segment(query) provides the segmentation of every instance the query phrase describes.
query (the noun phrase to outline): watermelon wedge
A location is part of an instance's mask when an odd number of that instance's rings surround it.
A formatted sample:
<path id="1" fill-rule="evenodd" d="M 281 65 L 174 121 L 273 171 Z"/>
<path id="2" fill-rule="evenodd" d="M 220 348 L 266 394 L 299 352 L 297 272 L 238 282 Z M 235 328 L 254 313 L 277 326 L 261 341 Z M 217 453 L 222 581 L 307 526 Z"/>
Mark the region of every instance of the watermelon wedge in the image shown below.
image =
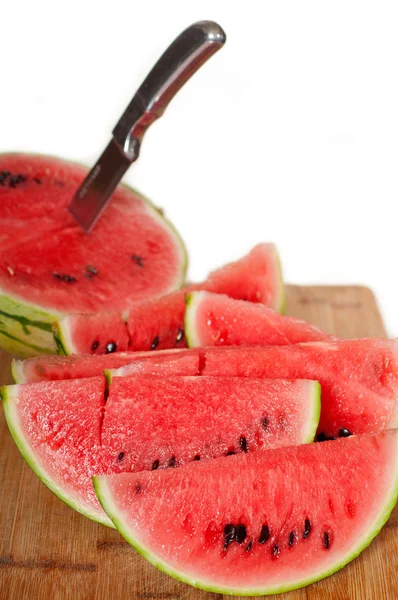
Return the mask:
<path id="1" fill-rule="evenodd" d="M 200 375 L 200 359 L 201 351 L 197 349 L 189 349 L 177 350 L 162 350 L 156 353 L 148 352 L 118 352 L 105 355 L 41 356 L 21 360 L 13 359 L 11 367 L 12 375 L 15 383 L 20 384 L 90 377 L 101 375 L 106 370 L 111 370 L 111 375 L 119 376 L 140 374 L 145 375 Z M 124 364 L 129 368 L 125 373 L 121 370 Z"/>
<path id="2" fill-rule="evenodd" d="M 94 478 L 94 485 L 101 504 L 124 538 L 155 566 L 172 576 L 194 586 L 222 594 L 251 595 L 279 593 L 301 587 L 332 574 L 357 556 L 374 538 L 388 519 L 398 497 L 398 431 L 391 431 L 374 435 L 364 435 L 318 444 L 285 448 L 220 458 L 200 463 L 191 463 L 175 470 L 131 473 Z"/>
<path id="3" fill-rule="evenodd" d="M 194 292 L 187 294 L 185 318 L 185 329 L 188 346 L 193 347 L 247 345 L 285 345 L 313 341 L 324 341 L 333 339 L 333 337 L 304 321 L 296 318 L 284 316 L 266 306 L 237 300 L 224 295 L 202 291 Z"/>
<path id="4" fill-rule="evenodd" d="M 203 353 L 201 375 L 236 376 L 296 379 L 313 379 L 320 382 L 322 389 L 322 407 L 319 428 L 320 440 L 325 436 L 337 436 L 340 429 L 346 429 L 353 433 L 375 432 L 385 429 L 398 427 L 398 341 L 374 338 L 354 340 L 342 340 L 330 342 L 312 342 L 285 346 L 207 348 Z"/>
<path id="5" fill-rule="evenodd" d="M 271 244 L 259 244 L 248 255 L 211 273 L 205 282 L 188 286 L 178 291 L 160 298 L 135 304 L 126 317 L 128 338 L 123 328 L 124 321 L 119 313 L 108 314 L 104 321 L 102 313 L 91 317 L 75 315 L 58 320 L 54 327 L 59 352 L 65 354 L 103 353 L 110 344 L 118 350 L 128 350 L 138 351 L 174 348 L 183 348 L 187 346 L 184 331 L 185 294 L 194 289 L 203 289 L 256 303 L 264 304 L 276 310 L 284 310 L 284 292 L 279 257 L 275 246 Z"/>
<path id="6" fill-rule="evenodd" d="M 176 231 L 157 209 L 138 193 L 124 186 L 119 186 L 106 213 L 106 218 L 101 218 L 89 236 L 85 235 L 66 208 L 87 171 L 82 167 L 56 158 L 23 154 L 2 154 L 0 158 L 0 215 L 2 254 L 0 261 L 0 343 L 3 348 L 25 356 L 56 351 L 50 324 L 61 316 L 72 313 L 109 311 L 109 307 L 121 314 L 129 309 L 137 301 L 162 295 L 179 288 L 184 280 L 187 260 L 184 246 Z"/>
<path id="7" fill-rule="evenodd" d="M 100 377 L 9 386 L 2 389 L 4 411 L 11 434 L 26 461 L 47 486 L 65 502 L 86 516 L 107 525 L 111 524 L 97 501 L 91 481 L 93 475 L 136 470 L 174 467 L 193 460 L 201 460 L 230 453 L 251 452 L 257 449 L 312 442 L 314 438 L 320 414 L 320 385 L 315 381 L 273 381 L 237 378 L 179 377 L 139 377 L 115 379 L 106 390 L 104 377 Z"/>

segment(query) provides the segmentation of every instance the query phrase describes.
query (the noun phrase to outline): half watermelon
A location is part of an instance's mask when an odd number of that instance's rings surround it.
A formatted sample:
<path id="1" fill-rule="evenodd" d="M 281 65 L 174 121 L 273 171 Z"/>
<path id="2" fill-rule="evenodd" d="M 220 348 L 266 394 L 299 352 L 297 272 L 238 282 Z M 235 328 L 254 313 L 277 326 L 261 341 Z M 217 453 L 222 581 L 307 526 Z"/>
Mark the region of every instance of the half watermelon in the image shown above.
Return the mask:
<path id="1" fill-rule="evenodd" d="M 106 212 L 106 217 L 99 220 L 90 235 L 86 235 L 76 223 L 67 208 L 71 198 L 87 172 L 83 167 L 51 157 L 21 154 L 5 154 L 0 156 L 0 215 L 2 254 L 0 261 L 0 346 L 20 355 L 54 353 L 56 349 L 50 324 L 62 315 L 79 312 L 126 311 L 137 301 L 166 294 L 180 287 L 184 280 L 186 268 L 186 251 L 176 231 L 157 209 L 138 193 L 124 186 L 118 187 Z"/>
<path id="2" fill-rule="evenodd" d="M 192 289 L 203 289 L 256 303 L 263 304 L 275 310 L 283 311 L 284 305 L 284 290 L 279 257 L 274 244 L 259 244 L 247 255 L 235 262 L 226 265 L 211 273 L 203 283 L 187 286 L 180 290 L 160 298 L 135 304 L 124 318 L 117 312 L 105 315 L 72 315 L 59 320 L 54 327 L 59 352 L 63 354 L 98 354 L 111 351 L 128 349 L 134 351 L 155 350 L 174 348 L 182 348 L 187 347 L 184 330 L 185 296 Z M 127 331 L 124 325 L 126 321 Z"/>
<path id="3" fill-rule="evenodd" d="M 94 483 L 101 504 L 124 538 L 155 566 L 172 576 L 194 586 L 222 594 L 251 595 L 278 593 L 298 588 L 332 574 L 357 556 L 373 539 L 387 520 L 398 497 L 398 431 L 391 431 L 373 435 L 367 434 L 321 444 L 284 448 L 216 459 L 201 463 L 191 463 L 175 470 L 134 473 L 96 477 Z"/>
<path id="4" fill-rule="evenodd" d="M 86 516 L 107 525 L 111 524 L 97 501 L 91 481 L 92 475 L 147 469 L 160 469 L 230 453 L 249 452 L 262 448 L 313 442 L 320 414 L 320 388 L 318 382 L 302 381 L 293 382 L 235 378 L 181 377 L 139 377 L 115 379 L 106 390 L 104 377 L 100 377 L 9 386 L 2 389 L 5 416 L 12 435 L 26 461 L 47 486 L 65 502 Z"/>

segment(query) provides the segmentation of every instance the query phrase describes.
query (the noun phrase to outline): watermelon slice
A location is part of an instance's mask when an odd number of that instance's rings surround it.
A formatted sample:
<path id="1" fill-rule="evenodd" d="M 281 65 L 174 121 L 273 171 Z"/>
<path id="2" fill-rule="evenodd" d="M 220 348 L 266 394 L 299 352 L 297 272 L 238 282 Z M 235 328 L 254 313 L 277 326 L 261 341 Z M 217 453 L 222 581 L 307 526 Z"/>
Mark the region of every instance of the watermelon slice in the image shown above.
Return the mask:
<path id="1" fill-rule="evenodd" d="M 94 483 L 101 504 L 125 539 L 153 564 L 170 575 L 197 587 L 223 594 L 253 595 L 277 593 L 302 587 L 332 574 L 357 556 L 373 539 L 387 520 L 398 498 L 398 431 L 389 431 L 381 434 L 357 436 L 326 443 L 264 451 L 190 464 L 175 470 L 134 473 L 96 477 Z"/>
<path id="2" fill-rule="evenodd" d="M 104 355 L 60 356 L 42 356 L 34 357 L 24 360 L 13 359 L 11 369 L 14 381 L 19 384 L 89 377 L 100 375 L 106 370 L 112 370 L 111 375 L 119 376 L 143 374 L 150 375 L 200 375 L 200 357 L 201 353 L 200 349 L 187 350 L 174 350 L 159 351 L 155 353 L 149 352 L 120 352 Z M 129 367 L 126 372 L 121 369 L 125 364 Z"/>
<path id="3" fill-rule="evenodd" d="M 320 388 L 318 382 L 300 381 L 294 382 L 233 378 L 183 377 L 165 378 L 141 376 L 114 380 L 105 390 L 105 379 L 101 377 L 3 387 L 2 394 L 7 422 L 16 443 L 27 462 L 47 486 L 64 501 L 83 514 L 106 525 L 111 524 L 97 501 L 91 481 L 91 475 L 135 470 L 165 468 L 229 453 L 250 452 L 258 449 L 313 441 L 320 414 Z"/>
<path id="4" fill-rule="evenodd" d="M 121 314 L 138 301 L 168 293 L 180 287 L 184 279 L 186 268 L 186 253 L 181 239 L 168 221 L 144 198 L 136 192 L 124 186 L 118 188 L 106 213 L 106 218 L 101 218 L 89 236 L 85 235 L 66 208 L 86 172 L 84 168 L 55 158 L 22 154 L 5 154 L 0 156 L 0 215 L 2 254 L 0 261 L 0 343 L 5 349 L 25 355 L 57 351 L 51 329 L 51 323 L 63 314 L 116 310 Z"/>
<path id="5" fill-rule="evenodd" d="M 312 342 L 292 345 L 244 348 L 229 347 L 205 349 L 202 361 L 201 374 L 205 375 L 257 377 L 318 380 L 322 388 L 322 408 L 319 426 L 320 440 L 325 436 L 337 436 L 340 429 L 346 429 L 353 433 L 377 432 L 383 429 L 398 427 L 398 341 L 372 338 L 355 340 L 342 340 L 331 342 Z"/>
<path id="6" fill-rule="evenodd" d="M 185 329 L 188 346 L 193 347 L 244 345 L 285 345 L 311 341 L 324 341 L 334 338 L 330 335 L 302 320 L 291 317 L 283 316 L 263 305 L 250 303 L 230 298 L 224 295 L 200 291 L 188 294 L 186 302 L 185 323 Z"/>
<path id="7" fill-rule="evenodd" d="M 193 349 L 199 356 L 199 375 L 294 379 L 310 379 L 320 381 L 322 388 L 322 408 L 319 429 L 319 440 L 338 435 L 339 431 L 345 429 L 352 433 L 374 432 L 398 426 L 398 341 L 373 338 L 356 340 L 341 340 L 330 342 L 313 342 L 282 346 L 254 347 L 221 347 Z M 114 376 L 127 376 L 137 370 L 137 365 L 124 364 L 120 369 L 110 370 Z"/>
<path id="8" fill-rule="evenodd" d="M 137 351 L 187 347 L 184 331 L 185 294 L 194 289 L 203 289 L 224 294 L 232 297 L 266 305 L 276 310 L 284 310 L 284 291 L 279 258 L 275 246 L 271 244 L 259 244 L 248 255 L 211 273 L 205 282 L 188 286 L 178 291 L 158 299 L 137 303 L 130 310 L 127 319 L 128 340 L 123 329 L 123 318 L 117 313 L 107 315 L 105 322 L 101 314 L 90 317 L 75 315 L 61 319 L 55 325 L 55 333 L 60 353 L 68 354 L 102 353 L 110 343 L 117 349 Z M 115 339 L 121 340 L 116 344 Z"/>

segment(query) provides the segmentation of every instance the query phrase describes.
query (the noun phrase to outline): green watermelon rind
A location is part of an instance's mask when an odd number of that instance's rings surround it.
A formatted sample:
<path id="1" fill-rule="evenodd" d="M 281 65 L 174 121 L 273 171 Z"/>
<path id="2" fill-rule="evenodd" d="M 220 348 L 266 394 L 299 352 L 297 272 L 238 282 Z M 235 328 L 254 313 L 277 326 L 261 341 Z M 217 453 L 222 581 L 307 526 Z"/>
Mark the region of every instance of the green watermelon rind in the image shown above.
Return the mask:
<path id="1" fill-rule="evenodd" d="M 0 387 L 0 396 L 3 401 L 4 412 L 9 430 L 23 458 L 33 471 L 46 486 L 59 498 L 66 504 L 78 512 L 92 520 L 109 527 L 114 528 L 114 524 L 106 516 L 99 513 L 95 513 L 82 506 L 79 502 L 67 495 L 62 489 L 37 461 L 34 452 L 21 429 L 16 407 L 18 404 L 18 389 L 19 385 L 13 385 Z"/>
<path id="2" fill-rule="evenodd" d="M 202 347 L 202 343 L 198 336 L 195 323 L 195 319 L 197 310 L 197 307 L 201 300 L 202 294 L 207 292 L 196 291 L 185 294 L 185 304 L 184 329 L 186 341 L 189 348 Z"/>
<path id="3" fill-rule="evenodd" d="M 118 531 L 131 546 L 149 562 L 161 571 L 178 580 L 200 589 L 220 594 L 240 596 L 256 596 L 277 594 L 300 589 L 327 577 L 340 570 L 359 555 L 374 539 L 388 520 L 398 500 L 398 442 L 397 444 L 395 471 L 391 483 L 390 492 L 385 495 L 386 500 L 382 506 L 379 514 L 373 522 L 372 526 L 362 537 L 353 549 L 331 567 L 303 580 L 266 588 L 236 588 L 220 587 L 200 581 L 195 581 L 189 576 L 172 567 L 156 555 L 138 539 L 123 521 L 121 513 L 115 504 L 107 484 L 107 476 L 101 476 L 93 477 L 93 484 L 99 501 Z"/>
<path id="4" fill-rule="evenodd" d="M 302 443 L 306 444 L 314 442 L 319 423 L 321 412 L 321 384 L 317 381 L 313 380 L 315 381 L 311 381 L 310 404 L 310 408 L 307 419 L 306 423 L 306 427 L 303 432 L 303 439 Z"/>
<path id="5" fill-rule="evenodd" d="M 283 315 L 285 314 L 286 306 L 286 299 L 284 282 L 283 277 L 283 273 L 281 261 L 279 253 L 275 245 L 274 250 L 277 268 L 278 273 L 279 285 L 279 301 L 277 306 L 276 311 Z"/>
<path id="6" fill-rule="evenodd" d="M 7 331 L 3 332 L 1 347 L 12 353 L 28 356 L 33 356 L 41 353 L 46 354 L 55 353 L 58 347 L 59 352 L 67 354 L 67 348 L 63 348 L 62 339 L 58 340 L 54 335 L 51 328 L 54 322 L 67 315 L 50 307 L 45 308 L 26 301 L 16 295 L 0 290 L 0 313 L 17 322 L 22 326 L 31 327 L 32 343 L 25 343 L 17 337 L 13 331 Z M 120 185 L 143 201 L 146 206 L 148 214 L 168 231 L 174 240 L 175 246 L 180 252 L 181 264 L 176 282 L 163 291 L 162 295 L 178 289 L 184 284 L 188 265 L 188 256 L 186 248 L 181 236 L 175 227 L 149 199 L 132 187 L 124 184 Z M 34 328 L 49 332 L 49 346 L 44 347 L 35 340 Z M 38 158 L 53 160 L 60 160 L 76 166 L 87 168 L 85 165 L 52 155 L 45 155 L 37 154 Z M 22 154 L 19 152 L 4 153 L 9 156 Z M 21 350 L 19 344 L 23 344 L 26 348 Z M 3 336 L 9 339 L 3 342 Z"/>

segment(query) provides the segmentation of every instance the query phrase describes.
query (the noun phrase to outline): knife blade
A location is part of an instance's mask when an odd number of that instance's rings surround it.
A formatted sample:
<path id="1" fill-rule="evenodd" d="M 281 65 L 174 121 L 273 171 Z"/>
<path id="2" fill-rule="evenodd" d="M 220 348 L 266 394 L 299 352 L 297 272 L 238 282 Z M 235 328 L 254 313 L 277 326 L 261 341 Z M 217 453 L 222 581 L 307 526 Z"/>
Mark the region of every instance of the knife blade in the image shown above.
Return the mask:
<path id="1" fill-rule="evenodd" d="M 69 210 L 83 229 L 87 232 L 91 229 L 105 208 L 119 182 L 132 163 L 138 159 L 142 140 L 147 129 L 156 119 L 162 116 L 168 104 L 183 85 L 209 58 L 223 46 L 227 36 L 217 23 L 210 21 L 200 21 L 190 26 L 177 37 L 164 53 L 147 76 L 113 130 L 112 139 L 94 166 L 89 172 L 77 190 L 69 206 Z"/>

